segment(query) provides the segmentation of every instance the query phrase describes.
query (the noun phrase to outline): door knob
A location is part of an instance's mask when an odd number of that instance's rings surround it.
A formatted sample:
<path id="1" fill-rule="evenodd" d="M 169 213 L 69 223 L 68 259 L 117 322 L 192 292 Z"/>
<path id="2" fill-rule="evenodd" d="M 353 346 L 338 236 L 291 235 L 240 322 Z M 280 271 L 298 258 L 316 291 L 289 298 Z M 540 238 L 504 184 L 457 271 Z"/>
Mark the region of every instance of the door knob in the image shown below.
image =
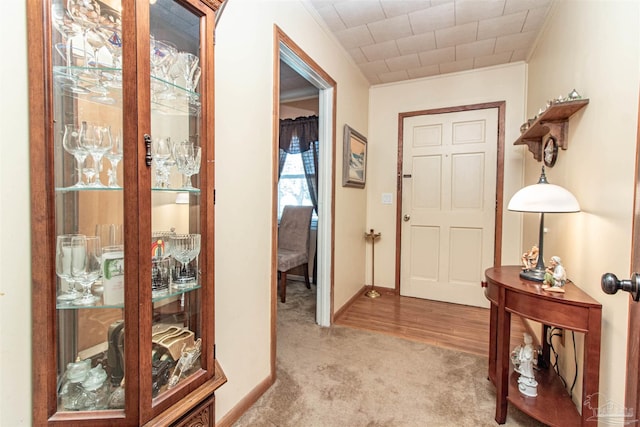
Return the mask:
<path id="1" fill-rule="evenodd" d="M 403 220 L 406 222 L 410 220 L 410 215 L 406 214 L 403 216 Z"/>
<path id="2" fill-rule="evenodd" d="M 615 294 L 619 289 L 629 292 L 632 296 L 634 301 L 638 301 L 640 298 L 640 275 L 634 272 L 632 275 L 630 280 L 620 280 L 612 273 L 606 273 L 602 276 L 601 285 L 603 291 L 608 294 Z"/>

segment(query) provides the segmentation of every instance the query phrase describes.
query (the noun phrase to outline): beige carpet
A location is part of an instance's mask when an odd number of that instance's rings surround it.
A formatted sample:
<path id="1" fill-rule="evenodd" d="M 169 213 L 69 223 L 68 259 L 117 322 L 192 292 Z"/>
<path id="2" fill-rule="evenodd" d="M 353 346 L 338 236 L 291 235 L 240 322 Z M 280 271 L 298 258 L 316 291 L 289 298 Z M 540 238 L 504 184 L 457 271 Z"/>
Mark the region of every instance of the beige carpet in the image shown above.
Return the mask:
<path id="1" fill-rule="evenodd" d="M 321 328 L 315 324 L 315 285 L 309 291 L 300 282 L 291 282 L 287 289 L 287 303 L 279 303 L 278 314 L 277 381 L 233 426 L 293 426 L 297 427 L 334 426 L 344 427 L 367 426 L 373 427 L 392 426 L 498 426 L 494 420 L 495 402 L 495 389 L 487 379 L 487 362 L 486 358 L 374 333 L 337 326 Z M 511 406 L 507 418 L 506 426 L 542 426 Z"/>

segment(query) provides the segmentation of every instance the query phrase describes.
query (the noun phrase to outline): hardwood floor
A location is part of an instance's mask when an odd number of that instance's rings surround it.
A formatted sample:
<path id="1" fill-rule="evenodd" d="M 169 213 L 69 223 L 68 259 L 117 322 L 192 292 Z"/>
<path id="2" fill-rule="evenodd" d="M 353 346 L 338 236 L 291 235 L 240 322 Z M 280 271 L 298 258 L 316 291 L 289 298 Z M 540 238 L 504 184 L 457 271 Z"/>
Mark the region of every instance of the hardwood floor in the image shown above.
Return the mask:
<path id="1" fill-rule="evenodd" d="M 392 335 L 398 337 L 488 357 L 489 335 L 489 310 L 487 309 L 400 296 L 386 291 L 380 298 L 372 299 L 365 296 L 363 291 L 360 296 L 354 299 L 347 308 L 341 311 L 335 319 L 335 324 L 360 329 Z M 526 328 L 521 318 L 514 315 L 512 321 L 511 348 L 523 342 L 523 334 Z"/>

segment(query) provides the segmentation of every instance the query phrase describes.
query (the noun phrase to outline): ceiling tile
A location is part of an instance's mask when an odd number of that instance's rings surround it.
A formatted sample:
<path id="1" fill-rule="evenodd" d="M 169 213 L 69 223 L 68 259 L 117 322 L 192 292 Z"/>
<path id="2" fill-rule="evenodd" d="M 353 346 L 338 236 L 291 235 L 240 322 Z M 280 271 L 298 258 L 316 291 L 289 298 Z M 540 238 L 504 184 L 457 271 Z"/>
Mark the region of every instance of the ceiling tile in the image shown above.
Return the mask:
<path id="1" fill-rule="evenodd" d="M 460 44 L 455 47 L 456 53 L 455 59 L 459 61 L 465 59 L 472 58 L 478 56 L 485 56 L 493 54 L 495 45 L 495 39 L 489 39 L 470 43 Z"/>
<path id="2" fill-rule="evenodd" d="M 455 24 L 454 3 L 446 3 L 441 5 L 432 7 L 428 9 L 410 13 L 409 17 L 412 29 L 414 34 L 418 34 L 434 30 L 451 26 Z"/>
<path id="3" fill-rule="evenodd" d="M 383 73 L 378 75 L 379 79 L 384 83 L 406 80 L 408 79 L 408 76 L 407 72 L 403 70 L 404 71 L 398 71 L 387 73 Z"/>
<path id="4" fill-rule="evenodd" d="M 479 56 L 474 59 L 474 68 L 479 68 L 492 66 L 502 64 L 509 63 L 510 59 L 511 59 L 512 53 L 508 51 L 499 54 L 484 56 Z"/>
<path id="5" fill-rule="evenodd" d="M 410 78 L 418 78 L 431 76 L 439 74 L 439 65 L 431 65 L 429 66 L 412 69 L 408 69 L 407 72 Z"/>
<path id="6" fill-rule="evenodd" d="M 528 12 L 524 11 L 508 15 L 479 21 L 478 26 L 478 38 L 479 40 L 501 36 L 517 33 L 521 33 Z"/>
<path id="7" fill-rule="evenodd" d="M 525 61 L 527 58 L 530 48 L 525 48 L 527 49 L 517 49 L 513 51 L 511 58 L 511 62 L 520 61 Z"/>
<path id="8" fill-rule="evenodd" d="M 356 47 L 358 48 L 349 49 L 348 52 L 357 64 L 360 64 L 368 61 L 361 49 L 362 48 Z"/>
<path id="9" fill-rule="evenodd" d="M 401 54 L 405 54 L 421 52 L 434 49 L 436 48 L 435 37 L 435 32 L 429 32 L 421 34 L 413 36 L 402 38 L 395 41 Z"/>
<path id="10" fill-rule="evenodd" d="M 432 50 L 427 52 L 420 53 L 419 56 L 422 66 L 434 65 L 443 62 L 451 62 L 455 60 L 455 47 L 450 47 L 448 48 Z"/>
<path id="11" fill-rule="evenodd" d="M 539 30 L 543 25 L 549 10 L 548 8 L 538 8 L 529 10 L 523 27 L 523 31 Z"/>
<path id="12" fill-rule="evenodd" d="M 340 17 L 335 9 L 332 5 L 323 5 L 325 6 L 315 8 L 329 28 L 330 30 L 335 31 L 346 29 L 346 26 Z"/>
<path id="13" fill-rule="evenodd" d="M 535 39 L 537 33 L 532 31 L 528 32 L 505 36 L 499 37 L 497 38 L 495 52 L 498 53 L 505 51 L 518 49 L 529 48 Z"/>
<path id="14" fill-rule="evenodd" d="M 380 0 L 381 5 L 387 17 L 392 17 L 401 15 L 405 15 L 412 12 L 419 10 L 428 8 L 431 6 L 431 2 L 428 0 Z"/>
<path id="15" fill-rule="evenodd" d="M 506 0 L 504 12 L 507 15 L 512 13 L 530 9 L 539 8 L 546 8 L 550 5 L 551 1 L 549 0 Z"/>
<path id="16" fill-rule="evenodd" d="M 366 7 L 361 7 L 358 1 L 345 1 L 334 4 L 335 8 L 342 20 L 348 28 L 357 26 L 376 21 L 385 19 L 386 17 L 382 8 L 379 2 L 368 2 Z"/>
<path id="17" fill-rule="evenodd" d="M 473 64 L 474 62 L 472 58 L 465 59 L 465 60 L 446 63 L 440 63 L 440 73 L 449 73 L 467 70 L 473 69 Z"/>
<path id="18" fill-rule="evenodd" d="M 441 29 L 435 31 L 436 45 L 439 48 L 447 47 L 469 42 L 476 40 L 477 30 L 477 22 L 472 22 L 467 24 Z"/>
<path id="19" fill-rule="evenodd" d="M 362 71 L 366 73 L 373 73 L 378 74 L 388 72 L 390 71 L 385 61 L 383 60 L 379 60 L 377 61 L 373 61 L 365 63 L 359 65 Z"/>
<path id="20" fill-rule="evenodd" d="M 406 69 L 411 68 L 417 68 L 421 66 L 420 60 L 417 54 L 409 54 L 411 55 L 406 55 L 387 59 L 386 61 L 390 71 L 397 71 Z"/>
<path id="21" fill-rule="evenodd" d="M 389 41 L 361 47 L 363 52 L 369 61 L 373 61 L 383 59 L 390 57 L 400 56 L 400 53 L 394 40 Z"/>
<path id="22" fill-rule="evenodd" d="M 378 43 L 390 40 L 406 37 L 412 35 L 411 27 L 409 23 L 409 19 L 407 15 L 402 15 L 396 17 L 374 22 L 367 25 L 372 36 L 375 42 Z"/>
<path id="23" fill-rule="evenodd" d="M 356 27 L 334 32 L 338 39 L 346 49 L 372 44 L 375 43 L 366 25 Z"/>
<path id="24" fill-rule="evenodd" d="M 459 25 L 484 19 L 501 16 L 504 10 L 505 0 L 485 0 L 481 1 L 475 0 L 455 0 L 455 21 L 456 25 Z"/>

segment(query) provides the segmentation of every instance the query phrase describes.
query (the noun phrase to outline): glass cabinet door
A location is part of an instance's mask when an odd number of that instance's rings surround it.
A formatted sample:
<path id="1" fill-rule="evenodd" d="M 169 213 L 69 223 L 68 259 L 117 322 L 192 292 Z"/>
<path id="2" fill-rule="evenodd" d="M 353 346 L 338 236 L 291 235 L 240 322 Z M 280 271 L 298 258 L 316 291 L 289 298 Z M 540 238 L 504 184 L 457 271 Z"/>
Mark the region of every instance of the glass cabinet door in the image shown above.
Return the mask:
<path id="1" fill-rule="evenodd" d="M 203 232 L 203 174 L 207 147 L 203 140 L 203 96 L 201 80 L 205 64 L 201 61 L 203 14 L 186 3 L 170 0 L 158 0 L 150 6 L 149 20 L 150 72 L 150 136 L 152 158 L 151 171 L 151 216 L 148 263 L 151 269 L 150 293 L 152 302 L 151 315 L 153 322 L 139 333 L 151 336 L 151 354 L 146 356 L 151 364 L 150 392 L 154 403 L 161 403 L 166 396 L 181 389 L 186 390 L 190 382 L 203 379 L 202 354 L 204 344 L 213 345 L 203 340 L 203 287 L 202 262 L 205 258 L 203 242 L 206 236 Z M 144 395 L 149 389 L 146 378 L 140 383 Z M 143 363 L 145 357 L 143 348 L 140 358 Z"/>
<path id="2" fill-rule="evenodd" d="M 57 411 L 96 411 L 124 408 L 124 314 L 125 308 L 123 198 L 124 182 L 122 178 L 123 155 L 121 54 L 122 38 L 119 1 L 111 1 L 109 5 L 92 0 L 53 0 L 51 4 L 52 40 L 51 52 L 53 92 L 53 164 L 55 204 L 55 268 L 57 279 L 55 294 L 57 355 Z"/>
<path id="3" fill-rule="evenodd" d="M 44 101 L 45 133 L 51 136 L 42 162 L 47 171 L 40 188 L 44 188 L 46 233 L 34 236 L 34 244 L 44 238 L 51 262 L 55 267 L 55 287 L 48 284 L 45 314 L 34 314 L 35 321 L 44 325 L 53 338 L 44 345 L 54 354 L 33 356 L 47 365 L 36 373 L 46 379 L 46 419 L 62 424 L 71 420 L 121 420 L 127 425 L 141 425 L 167 409 L 214 377 L 213 332 L 213 130 L 204 125 L 213 123 L 213 43 L 214 9 L 220 2 L 188 0 L 46 0 L 50 25 L 44 25 L 46 46 L 43 61 L 50 72 L 44 87 L 52 99 Z M 53 268 L 43 268 L 51 277 Z"/>

